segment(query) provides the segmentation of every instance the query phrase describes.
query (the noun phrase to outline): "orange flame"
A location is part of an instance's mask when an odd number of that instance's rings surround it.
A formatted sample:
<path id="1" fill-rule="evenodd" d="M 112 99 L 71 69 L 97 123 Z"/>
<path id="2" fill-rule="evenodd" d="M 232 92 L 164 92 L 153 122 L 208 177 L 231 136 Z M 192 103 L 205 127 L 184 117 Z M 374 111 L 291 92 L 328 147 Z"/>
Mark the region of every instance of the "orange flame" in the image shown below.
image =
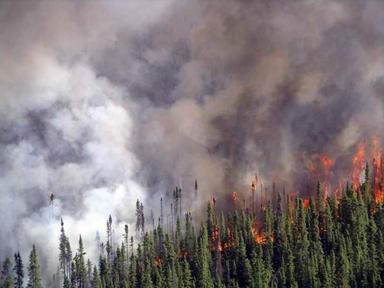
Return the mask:
<path id="1" fill-rule="evenodd" d="M 184 258 L 188 256 L 188 252 L 187 251 L 183 249 L 184 250 L 180 250 L 179 255 L 180 258 Z"/>
<path id="2" fill-rule="evenodd" d="M 372 139 L 372 158 L 375 159 L 380 159 L 381 157 L 381 156 L 380 141 L 378 137 L 377 136 L 373 136 Z"/>
<path id="3" fill-rule="evenodd" d="M 253 226 L 252 224 L 252 234 L 254 239 L 257 244 L 263 244 L 267 243 L 267 240 L 265 236 L 259 228 L 259 226 L 257 222 L 254 222 Z"/>
<path id="4" fill-rule="evenodd" d="M 212 242 L 216 242 L 214 241 L 218 240 L 219 236 L 219 229 L 217 225 L 214 225 L 213 230 L 212 228 L 212 233 L 211 238 Z"/>
<path id="5" fill-rule="evenodd" d="M 375 202 L 378 204 L 380 203 L 384 203 L 383 183 L 382 167 L 382 163 L 381 159 L 380 161 L 374 158 L 373 161 L 373 176 L 373 189 Z"/>
<path id="6" fill-rule="evenodd" d="M 360 177 L 365 165 L 365 145 L 363 144 L 359 144 L 356 152 L 352 159 L 352 165 L 353 169 L 352 174 L 352 184 L 354 189 L 358 189 L 361 183 L 360 182 Z"/>
<path id="7" fill-rule="evenodd" d="M 335 161 L 325 154 L 321 154 L 319 157 L 319 158 L 321 162 L 325 172 L 327 173 L 325 174 L 329 174 L 330 170 L 333 166 L 335 163 Z"/>
<path id="8" fill-rule="evenodd" d="M 218 243 L 217 250 L 221 253 L 223 251 L 223 247 L 222 246 L 221 241 L 218 241 Z"/>
<path id="9" fill-rule="evenodd" d="M 156 256 L 154 260 L 155 266 L 158 267 L 161 265 L 162 260 L 160 256 Z"/>
<path id="10" fill-rule="evenodd" d="M 324 198 L 325 200 L 328 196 L 328 185 L 329 179 L 331 172 L 331 170 L 335 163 L 335 161 L 325 154 L 321 154 L 319 157 L 319 159 L 322 165 L 323 175 L 324 181 L 323 179 L 324 194 Z"/>
<path id="11" fill-rule="evenodd" d="M 311 159 L 307 165 L 308 173 L 309 171 L 310 180 L 313 182 L 320 181 L 322 187 L 323 187 L 324 191 L 323 196 L 324 194 L 324 200 L 328 197 L 328 193 L 330 177 L 332 174 L 332 169 L 336 161 L 326 154 L 324 153 L 322 154 L 316 154 L 311 157 Z"/>
<path id="12" fill-rule="evenodd" d="M 305 208 L 309 208 L 310 204 L 310 199 L 303 199 L 303 207 Z"/>
<path id="13" fill-rule="evenodd" d="M 344 181 L 340 181 L 338 185 L 334 191 L 334 195 L 336 199 L 338 199 L 342 198 L 343 190 L 345 186 L 345 182 Z"/>
<path id="14" fill-rule="evenodd" d="M 238 194 L 235 190 L 232 194 L 232 198 L 235 203 L 238 201 Z"/>

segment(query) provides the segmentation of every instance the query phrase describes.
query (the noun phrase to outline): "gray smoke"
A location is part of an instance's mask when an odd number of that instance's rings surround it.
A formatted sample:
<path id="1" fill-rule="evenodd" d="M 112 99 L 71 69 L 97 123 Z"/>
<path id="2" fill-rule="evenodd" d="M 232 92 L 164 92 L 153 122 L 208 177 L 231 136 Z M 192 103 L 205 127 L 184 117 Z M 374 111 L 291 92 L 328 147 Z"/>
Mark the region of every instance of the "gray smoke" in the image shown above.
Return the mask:
<path id="1" fill-rule="evenodd" d="M 151 208 L 158 214 L 159 199 L 177 185 L 182 186 L 185 208 L 198 211 L 211 196 L 226 195 L 234 189 L 246 192 L 251 179 L 257 173 L 266 185 L 274 180 L 290 190 L 298 189 L 306 194 L 308 165 L 324 152 L 336 161 L 331 175 L 334 179 L 350 176 L 350 159 L 358 143 L 376 135 L 381 140 L 383 135 L 384 49 L 384 4 L 380 1 L 244 1 L 233 0 L 187 1 L 1 1 L 0 6 L 0 120 L 0 171 L 1 195 L 0 210 L 3 220 L 0 229 L 0 256 L 8 255 L 19 248 L 25 255 L 34 241 L 45 251 L 43 267 L 55 267 L 59 227 L 59 217 L 63 218 L 74 245 L 80 232 L 91 255 L 97 230 L 104 235 L 106 217 L 110 214 L 116 219 L 116 234 L 121 235 L 123 223 L 134 224 L 134 206 L 137 198 L 145 202 L 147 216 Z M 197 200 L 192 190 L 195 177 L 200 184 Z M 52 191 L 57 198 L 51 206 L 48 197 Z"/>

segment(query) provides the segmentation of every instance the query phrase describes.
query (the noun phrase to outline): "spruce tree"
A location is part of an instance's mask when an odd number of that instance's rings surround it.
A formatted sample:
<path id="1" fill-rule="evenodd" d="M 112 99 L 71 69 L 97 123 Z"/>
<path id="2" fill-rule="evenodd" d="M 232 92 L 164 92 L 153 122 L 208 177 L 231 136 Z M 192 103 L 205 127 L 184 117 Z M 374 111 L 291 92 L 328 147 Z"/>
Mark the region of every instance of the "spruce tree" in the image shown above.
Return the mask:
<path id="1" fill-rule="evenodd" d="M 76 288 L 86 288 L 87 286 L 87 271 L 84 258 L 85 252 L 81 235 L 80 234 L 79 241 L 79 247 L 74 260 L 75 262 L 75 268 L 76 274 L 75 278 L 76 284 Z"/>
<path id="2" fill-rule="evenodd" d="M 27 287 L 30 288 L 42 288 L 40 272 L 40 266 L 38 258 L 37 251 L 35 245 L 33 245 L 31 253 L 30 252 L 28 271 L 28 282 Z"/>
<path id="3" fill-rule="evenodd" d="M 102 288 L 103 286 L 102 287 L 100 279 L 96 266 L 94 266 L 93 269 L 91 284 L 91 287 L 94 288 Z"/>
<path id="4" fill-rule="evenodd" d="M 12 288 L 13 286 L 13 280 L 12 265 L 11 260 L 7 257 L 4 261 L 2 265 L 1 276 L 0 280 L 0 284 L 1 288 Z"/>
<path id="5" fill-rule="evenodd" d="M 201 229 L 201 235 L 198 242 L 198 267 L 197 286 L 200 287 L 205 288 L 209 288 L 213 287 L 213 285 L 210 270 L 210 256 L 208 240 L 208 234 L 207 229 L 205 225 L 203 225 Z"/>
<path id="6" fill-rule="evenodd" d="M 24 277 L 24 269 L 22 261 L 22 259 L 19 252 L 17 252 L 14 256 L 14 267 L 13 269 L 15 274 L 14 283 L 14 287 L 17 288 L 21 288 L 23 287 Z"/>

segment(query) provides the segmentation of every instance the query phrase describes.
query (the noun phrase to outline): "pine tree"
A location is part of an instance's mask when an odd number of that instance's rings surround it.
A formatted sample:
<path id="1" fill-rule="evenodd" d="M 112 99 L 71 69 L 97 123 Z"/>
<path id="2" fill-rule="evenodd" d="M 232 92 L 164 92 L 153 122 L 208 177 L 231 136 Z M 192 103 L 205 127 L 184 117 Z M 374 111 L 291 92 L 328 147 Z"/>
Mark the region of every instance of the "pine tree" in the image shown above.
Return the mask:
<path id="1" fill-rule="evenodd" d="M 182 274 L 180 283 L 181 283 L 180 287 L 185 288 L 193 288 L 195 287 L 193 279 L 191 273 L 190 267 L 188 261 L 184 258 L 182 261 Z"/>
<path id="2" fill-rule="evenodd" d="M 102 288 L 101 282 L 100 279 L 96 266 L 94 266 L 93 269 L 91 284 L 91 287 L 94 288 Z"/>
<path id="3" fill-rule="evenodd" d="M 238 262 L 237 260 L 238 266 L 238 282 L 241 287 L 249 287 L 251 284 L 252 280 L 252 270 L 249 259 L 247 259 L 245 243 L 244 242 L 243 237 L 240 237 L 238 252 Z"/>
<path id="4" fill-rule="evenodd" d="M 336 279 L 337 287 L 349 287 L 350 265 L 347 254 L 345 239 L 343 236 L 340 236 L 339 243 L 339 247 L 337 252 L 336 263 Z"/>
<path id="5" fill-rule="evenodd" d="M 30 254 L 29 260 L 28 275 L 28 283 L 27 287 L 30 288 L 42 288 L 40 272 L 40 266 L 38 258 L 37 251 L 35 245 L 33 245 L 32 250 Z"/>
<path id="6" fill-rule="evenodd" d="M 14 263 L 15 261 L 14 267 L 13 269 L 15 274 L 14 283 L 14 287 L 17 288 L 21 288 L 23 287 L 24 277 L 24 269 L 22 261 L 22 259 L 19 252 L 17 252 L 14 256 Z"/>
<path id="7" fill-rule="evenodd" d="M 129 276 L 129 287 L 137 287 L 137 267 L 136 258 L 133 252 L 130 258 Z"/>
<path id="8" fill-rule="evenodd" d="M 259 247 L 259 250 L 257 254 L 256 251 L 253 252 L 252 257 L 252 282 L 254 286 L 252 287 L 260 287 L 264 288 L 269 287 L 270 278 L 270 274 L 261 256 L 262 252 L 261 251 L 261 247 Z"/>
<path id="9" fill-rule="evenodd" d="M 75 275 L 76 288 L 86 288 L 87 286 L 87 271 L 84 257 L 85 253 L 83 245 L 82 237 L 80 235 L 79 240 L 79 247 L 74 259 L 75 265 L 76 277 Z"/>
<path id="10" fill-rule="evenodd" d="M 71 288 L 71 283 L 68 277 L 66 276 L 65 275 L 63 282 L 63 288 Z"/>
<path id="11" fill-rule="evenodd" d="M 142 274 L 140 287 L 147 288 L 152 288 L 153 286 L 151 275 L 151 266 L 149 262 L 149 259 L 146 259 L 143 268 L 143 272 Z"/>
<path id="12" fill-rule="evenodd" d="M 13 286 L 13 282 L 12 265 L 11 260 L 7 257 L 4 261 L 2 265 L 1 276 L 0 280 L 0 284 L 1 288 L 12 288 Z"/>
<path id="13" fill-rule="evenodd" d="M 65 235 L 63 221 L 61 224 L 59 266 L 64 276 L 62 284 L 64 288 L 123 288 L 154 287 L 179 288 L 206 287 L 213 288 L 236 287 L 377 287 L 383 286 L 384 272 L 384 205 L 372 201 L 368 203 L 364 197 L 363 189 L 371 189 L 364 186 L 370 179 L 366 180 L 360 187 L 346 186 L 345 194 L 339 200 L 332 196 L 324 200 L 320 184 L 318 184 L 316 198 L 311 198 L 308 206 L 298 197 L 293 209 L 289 200 L 285 205 L 279 195 L 275 208 L 271 202 L 257 220 L 255 213 L 240 209 L 226 217 L 223 212 L 219 220 L 216 213 L 215 205 L 208 205 L 207 216 L 198 229 L 194 228 L 191 213 L 186 213 L 184 230 L 178 215 L 180 211 L 180 194 L 175 194 L 174 216 L 176 220 L 176 232 L 169 235 L 163 232 L 160 219 L 157 229 L 144 233 L 143 205 L 138 200 L 137 211 L 139 225 L 140 241 L 134 250 L 133 237 L 129 246 L 128 226 L 125 226 L 122 242 L 112 250 L 112 220 L 110 216 L 107 222 L 107 255 L 101 252 L 98 267 L 89 261 L 85 264 L 85 250 L 80 236 L 79 246 L 73 259 L 68 239 Z M 19 288 L 23 286 L 23 266 L 19 252 L 15 256 L 15 264 L 12 272 L 9 259 L 4 260 L 0 280 L 0 287 L 15 287 Z M 33 245 L 28 268 L 28 288 L 42 288 L 36 248 Z"/>
<path id="14" fill-rule="evenodd" d="M 209 249 L 208 238 L 208 234 L 207 229 L 205 225 L 203 225 L 201 235 L 198 244 L 198 253 L 199 257 L 198 264 L 198 271 L 197 286 L 200 287 L 205 288 L 209 288 L 213 287 L 213 285 L 210 270 L 210 259 L 209 255 L 210 255 Z"/>
<path id="15" fill-rule="evenodd" d="M 70 264 L 72 256 L 70 245 L 69 241 L 65 233 L 64 228 L 64 223 L 62 218 L 61 220 L 61 231 L 59 245 L 59 260 L 60 268 L 62 269 L 63 275 L 64 278 L 69 277 L 70 268 Z"/>
<path id="16" fill-rule="evenodd" d="M 309 255 L 308 251 L 309 245 L 308 234 L 306 222 L 306 212 L 303 206 L 303 203 L 301 199 L 297 199 L 296 204 L 295 214 L 294 237 L 295 246 L 294 247 L 296 256 L 295 259 L 295 272 L 299 286 L 306 287 L 310 286 L 309 272 L 308 268 L 310 263 L 309 262 Z"/>
<path id="17" fill-rule="evenodd" d="M 113 244 L 112 233 L 112 218 L 110 214 L 109 217 L 107 221 L 107 241 L 106 248 L 108 259 L 108 260 L 111 264 L 112 260 Z"/>
<path id="18" fill-rule="evenodd" d="M 380 274 L 379 268 L 380 266 L 378 264 L 380 260 L 377 251 L 377 241 L 376 243 L 377 228 L 375 223 L 372 219 L 369 221 L 368 234 L 368 252 L 369 250 L 368 257 L 367 261 L 365 261 L 367 269 L 368 274 L 367 277 L 367 283 L 369 287 L 378 287 L 382 286 L 382 280 Z"/>

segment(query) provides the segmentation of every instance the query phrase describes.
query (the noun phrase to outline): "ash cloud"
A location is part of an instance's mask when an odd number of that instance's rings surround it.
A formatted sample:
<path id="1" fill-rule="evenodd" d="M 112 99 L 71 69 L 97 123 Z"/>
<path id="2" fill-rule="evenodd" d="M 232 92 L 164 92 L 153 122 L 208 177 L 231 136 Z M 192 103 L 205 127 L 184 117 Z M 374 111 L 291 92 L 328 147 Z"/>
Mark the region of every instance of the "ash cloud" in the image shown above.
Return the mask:
<path id="1" fill-rule="evenodd" d="M 103 233 L 105 220 L 110 213 L 118 222 L 116 232 L 125 222 L 133 224 L 135 199 L 140 198 L 148 209 L 158 210 L 157 200 L 176 185 L 182 186 L 189 209 L 199 210 L 212 195 L 224 195 L 235 189 L 245 190 L 255 172 L 267 183 L 274 181 L 285 184 L 288 189 L 305 189 L 308 161 L 324 152 L 336 160 L 332 176 L 348 177 L 351 155 L 358 143 L 376 134 L 382 141 L 384 63 L 382 57 L 384 50 L 384 5 L 379 1 L 230 1 L 170 1 L 100 1 L 86 2 L 64 1 L 3 1 L 0 5 L 0 57 L 2 64 L 0 71 L 0 181 L 1 193 L 0 212 L 4 220 L 0 232 L 0 255 L 4 256 L 19 248 L 25 254 L 33 242 L 56 251 L 60 217 L 63 217 L 74 245 L 79 232 L 83 234 L 88 249 L 92 250 L 96 231 Z M 194 178 L 200 182 L 198 200 L 192 194 Z M 43 266 L 52 266 L 56 259 L 45 255 Z M 49 205 L 48 196 L 52 192 L 57 196 L 53 207 Z"/>

